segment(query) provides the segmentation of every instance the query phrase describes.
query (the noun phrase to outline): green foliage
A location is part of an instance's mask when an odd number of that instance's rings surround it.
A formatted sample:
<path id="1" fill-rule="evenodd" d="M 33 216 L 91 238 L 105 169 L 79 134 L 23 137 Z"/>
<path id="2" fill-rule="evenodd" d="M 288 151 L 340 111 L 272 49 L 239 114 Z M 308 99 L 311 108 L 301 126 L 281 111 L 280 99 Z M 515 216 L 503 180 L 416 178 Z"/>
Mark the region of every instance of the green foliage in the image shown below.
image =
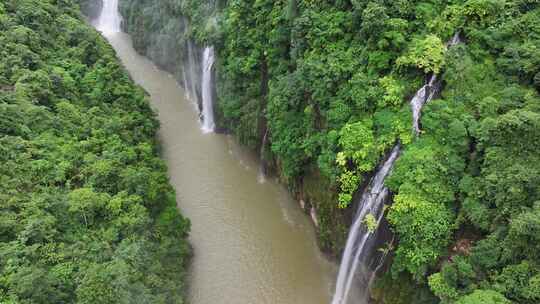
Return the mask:
<path id="1" fill-rule="evenodd" d="M 426 73 L 432 72 L 438 74 L 441 70 L 444 63 L 444 58 L 445 48 L 441 39 L 434 35 L 429 35 L 421 39 L 414 39 L 407 53 L 397 59 L 396 64 L 399 66 L 412 66 L 421 69 Z"/>
<path id="2" fill-rule="evenodd" d="M 158 156 L 155 137 L 158 124 L 142 90 L 135 86 L 116 58 L 114 51 L 98 33 L 87 25 L 73 1 L 7 0 L 0 4 L 0 155 L 0 281 L 0 303 L 183 303 L 185 270 L 190 252 L 187 237 L 191 224 L 177 212 L 174 189 L 169 184 L 165 166 Z"/>
<path id="3" fill-rule="evenodd" d="M 430 287 L 434 294 L 442 300 L 442 303 L 450 303 L 458 297 L 458 293 L 454 287 L 449 286 L 440 273 L 437 273 L 432 275 L 428 278 L 428 282 Z"/>
<path id="4" fill-rule="evenodd" d="M 318 232 L 324 247 L 339 252 L 344 237 L 351 198 L 396 142 L 402 143 L 403 151 L 386 183 L 393 193 L 394 203 L 388 210 L 387 217 L 398 240 L 392 267 L 393 278 L 412 277 L 415 281 L 406 288 L 430 287 L 440 300 L 450 303 L 538 303 L 540 252 L 538 236 L 540 201 L 539 176 L 540 100 L 539 25 L 540 9 L 537 1 L 498 0 L 438 1 L 273 1 L 265 0 L 205 1 L 183 0 L 135 1 L 123 0 L 122 9 L 138 50 L 166 46 L 167 52 L 145 51 L 155 60 L 154 52 L 178 64 L 187 38 L 201 44 L 212 42 L 218 51 L 217 72 L 219 124 L 238 136 L 241 142 L 256 148 L 268 129 L 270 150 L 266 158 L 272 161 L 282 179 L 301 193 L 304 186 L 326 199 L 316 205 L 323 223 Z M 439 74 L 443 90 L 422 111 L 420 137 L 413 136 L 408 101 L 423 84 L 427 74 Z M 19 92 L 41 103 L 49 103 L 50 89 L 47 73 L 31 75 L 43 79 L 43 84 L 33 87 L 21 82 Z M 39 63 L 32 47 L 18 48 L 25 60 L 16 64 L 27 69 Z M 402 303 L 414 296 L 398 288 L 403 297 L 392 295 L 381 299 L 381 303 Z M 464 42 L 450 49 L 446 44 L 457 31 Z M 29 132 L 22 126 L 11 123 L 8 132 L 23 134 Z M 314 190 L 313 176 L 325 181 L 322 189 Z M 19 73 L 6 63 L 6 80 Z M 6 120 L 12 119 L 11 108 L 5 107 L 0 112 Z M 21 28 L 16 39 L 26 39 L 28 32 Z M 432 296 L 425 296 L 422 301 L 433 302 Z M 185 24 L 174 26 L 180 20 L 188 20 Z M 159 43 L 157 36 L 171 43 Z M 217 20 L 214 27 L 208 20 Z"/>
<path id="5" fill-rule="evenodd" d="M 385 91 L 384 95 L 380 101 L 378 106 L 383 107 L 393 106 L 397 106 L 401 105 L 404 101 L 404 97 L 405 89 L 404 84 L 399 82 L 391 76 L 385 76 L 379 80 L 382 87 Z"/>
<path id="6" fill-rule="evenodd" d="M 339 179 L 341 191 L 339 195 L 339 204 L 340 208 L 346 208 L 351 201 L 353 193 L 355 192 L 358 187 L 360 180 L 358 176 L 353 172 L 349 171 L 345 169 L 343 173 L 340 175 Z M 338 154 L 338 161 L 339 159 L 342 154 Z"/>
<path id="7" fill-rule="evenodd" d="M 418 278 L 422 278 L 425 274 L 428 266 L 433 266 L 437 259 L 443 252 L 450 238 L 453 226 L 453 217 L 451 211 L 447 209 L 444 205 L 424 199 L 418 194 L 412 194 L 415 190 L 405 190 L 400 192 L 395 198 L 388 217 L 389 222 L 394 226 L 394 230 L 400 237 L 400 244 L 397 249 L 396 254 L 396 259 L 393 265 L 395 271 L 407 270 Z"/>
<path id="8" fill-rule="evenodd" d="M 495 291 L 491 290 L 483 290 L 479 289 L 468 295 L 461 298 L 454 303 L 459 304 L 509 304 L 512 303 L 501 294 Z"/>
<path id="9" fill-rule="evenodd" d="M 363 221 L 364 225 L 366 226 L 369 233 L 372 233 L 377 229 L 378 225 L 376 218 L 370 213 L 368 214 L 367 214 Z"/>

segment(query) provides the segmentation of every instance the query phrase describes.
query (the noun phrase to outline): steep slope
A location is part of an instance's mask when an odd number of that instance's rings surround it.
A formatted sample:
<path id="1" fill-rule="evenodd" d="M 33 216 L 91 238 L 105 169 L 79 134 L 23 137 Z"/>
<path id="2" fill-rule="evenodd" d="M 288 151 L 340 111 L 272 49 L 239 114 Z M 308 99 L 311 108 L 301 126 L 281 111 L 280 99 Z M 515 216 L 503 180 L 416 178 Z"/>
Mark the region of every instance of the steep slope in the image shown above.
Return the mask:
<path id="1" fill-rule="evenodd" d="M 174 191 L 169 184 L 165 165 L 158 157 L 158 146 L 155 136 L 159 126 L 142 90 L 133 83 L 116 58 L 113 50 L 97 32 L 84 22 L 78 6 L 71 1 L 41 0 L 9 0 L 0 2 L 0 133 L 0 303 L 183 303 L 185 267 L 191 250 L 186 240 L 191 224 L 177 212 Z"/>
<path id="2" fill-rule="evenodd" d="M 141 50 L 163 50 L 165 54 L 183 55 L 186 51 L 175 52 L 174 35 L 180 33 L 180 41 L 217 47 L 217 126 L 235 134 L 241 142 L 258 149 L 263 141 L 264 158 L 299 197 L 315 207 L 321 247 L 337 255 L 342 249 L 354 204 L 353 199 L 368 183 L 376 167 L 398 141 L 403 145 L 403 152 L 386 184 L 393 194 L 393 203 L 385 215 L 398 242 L 386 246 L 394 249 L 391 269 L 379 284 L 384 291 L 373 295 L 385 303 L 437 302 L 452 303 L 498 302 L 535 303 L 539 301 L 540 251 L 537 247 L 539 185 L 540 90 L 540 8 L 536 1 L 521 0 L 415 1 L 229 1 L 225 2 L 176 0 L 144 1 L 123 0 L 127 31 L 133 34 Z M 410 128 L 412 116 L 408 101 L 433 73 L 441 75 L 442 93 L 423 109 L 418 128 Z M 458 31 L 464 43 L 449 50 L 445 44 Z M 181 71 L 181 62 L 187 59 L 162 56 L 171 59 L 176 70 Z M 173 24 L 183 19 L 181 32 Z"/>

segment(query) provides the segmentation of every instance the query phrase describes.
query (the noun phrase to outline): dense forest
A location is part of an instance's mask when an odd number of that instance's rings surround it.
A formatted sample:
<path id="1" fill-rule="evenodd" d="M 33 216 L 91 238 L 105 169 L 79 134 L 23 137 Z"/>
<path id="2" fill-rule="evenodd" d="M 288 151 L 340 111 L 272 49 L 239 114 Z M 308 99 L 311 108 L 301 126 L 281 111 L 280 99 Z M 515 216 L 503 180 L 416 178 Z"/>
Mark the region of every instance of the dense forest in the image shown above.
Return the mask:
<path id="1" fill-rule="evenodd" d="M 117 59 L 114 51 L 102 36 L 85 22 L 77 3 L 71 0 L 2 0 L 0 7 L 0 303 L 12 304 L 19 303 L 183 303 L 185 269 L 191 250 L 186 240 L 191 224 L 177 212 L 175 192 L 169 183 L 165 165 L 158 156 L 159 148 L 155 136 L 159 125 L 142 89 L 135 86 Z"/>
<path id="2" fill-rule="evenodd" d="M 393 203 L 387 209 L 386 217 L 397 239 L 389 271 L 378 283 L 386 292 L 373 294 L 382 303 L 540 303 L 540 24 L 540 5 L 534 0 L 400 1 L 238 0 L 225 1 L 177 0 L 121 0 L 125 29 L 133 35 L 135 48 L 180 76 L 188 40 L 200 46 L 213 44 L 218 52 L 217 73 L 217 115 L 221 128 L 233 133 L 245 144 L 258 149 L 266 132 L 270 140 L 263 156 L 297 195 L 316 207 L 319 218 L 319 240 L 323 248 L 338 256 L 343 247 L 357 191 L 397 141 L 405 147 L 387 184 L 393 192 Z M 414 137 L 408 101 L 432 74 L 440 74 L 443 84 L 442 93 L 423 109 L 420 137 Z M 446 44 L 456 33 L 463 42 L 450 49 Z"/>
<path id="3" fill-rule="evenodd" d="M 188 54 L 210 44 L 216 48 L 216 114 L 219 129 L 233 134 L 244 144 L 263 151 L 263 159 L 294 194 L 317 210 L 319 245 L 336 258 L 342 253 L 358 194 L 396 142 L 404 149 L 386 183 L 393 195 L 386 209 L 386 219 L 395 237 L 386 273 L 378 281 L 372 294 L 377 303 L 534 304 L 540 302 L 540 33 L 540 3 L 535 0 L 456 0 L 452 1 L 374 0 L 120 0 L 125 30 L 132 35 L 135 48 L 181 79 Z M 102 1 L 82 0 L 1 0 L 0 8 L 0 303 L 183 303 L 185 268 L 191 251 L 186 240 L 191 224 L 177 212 L 175 193 L 169 183 L 155 136 L 159 125 L 142 89 L 135 86 L 116 58 L 113 48 L 84 21 L 79 8 L 91 17 L 98 14 Z M 411 127 L 410 97 L 435 73 L 441 78 L 442 92 L 423 109 L 418 137 Z M 461 42 L 450 48 L 447 42 L 457 34 Z M 366 226 L 377 225 L 366 217 Z"/>

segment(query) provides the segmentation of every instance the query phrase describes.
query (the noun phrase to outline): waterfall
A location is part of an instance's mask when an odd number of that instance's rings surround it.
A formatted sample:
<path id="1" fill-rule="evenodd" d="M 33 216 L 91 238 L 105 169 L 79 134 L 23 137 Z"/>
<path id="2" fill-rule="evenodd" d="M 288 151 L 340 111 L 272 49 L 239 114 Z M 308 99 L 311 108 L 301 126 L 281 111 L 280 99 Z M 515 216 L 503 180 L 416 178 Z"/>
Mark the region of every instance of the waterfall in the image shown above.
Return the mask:
<path id="1" fill-rule="evenodd" d="M 457 31 L 449 42 L 447 43 L 446 47 L 448 48 L 458 44 L 462 42 L 462 41 L 460 37 L 460 33 L 461 32 Z"/>
<path id="2" fill-rule="evenodd" d="M 267 143 L 268 137 L 268 127 L 267 127 L 264 134 L 261 145 L 259 153 L 260 157 L 260 165 L 259 169 L 258 182 L 263 184 L 266 180 L 266 166 L 264 160 L 264 150 Z"/>
<path id="3" fill-rule="evenodd" d="M 373 251 L 373 245 L 377 238 L 377 231 L 369 232 L 364 222 L 367 215 L 371 214 L 375 219 L 378 227 L 383 218 L 384 212 L 384 204 L 390 191 L 384 185 L 385 180 L 391 171 L 395 162 L 399 156 L 401 149 L 399 142 L 393 148 L 389 156 L 383 164 L 379 168 L 360 198 L 357 211 L 349 233 L 345 249 L 343 254 L 336 285 L 336 290 L 331 304 L 346 304 L 348 300 L 350 290 L 354 281 L 365 289 L 365 291 L 362 296 L 363 303 L 367 303 L 368 292 L 370 285 L 373 280 L 375 273 L 369 269 L 369 258 Z M 418 135 L 419 131 L 418 123 L 422 107 L 434 97 L 441 86 L 437 82 L 437 76 L 433 74 L 428 82 L 418 90 L 410 102 L 413 115 L 413 128 Z M 358 267 L 363 267 L 362 271 L 358 271 Z"/>
<path id="4" fill-rule="evenodd" d="M 189 93 L 191 100 L 198 104 L 197 90 L 196 86 L 197 80 L 197 75 L 196 68 L 197 68 L 195 56 L 193 49 L 193 44 L 190 39 L 187 42 L 187 46 L 188 58 L 187 63 L 188 77 L 190 85 L 185 87 L 186 91 Z"/>
<path id="5" fill-rule="evenodd" d="M 413 122 L 413 130 L 417 137 L 420 133 L 419 123 L 421 112 L 422 107 L 429 101 L 433 98 L 435 94 L 438 90 L 437 75 L 433 74 L 430 78 L 427 84 L 426 84 L 419 90 L 415 94 L 410 103 L 412 112 Z"/>
<path id="6" fill-rule="evenodd" d="M 207 46 L 204 50 L 203 56 L 202 75 L 202 82 L 201 86 L 202 90 L 202 98 L 203 130 L 205 132 L 213 132 L 215 127 L 214 120 L 213 103 L 212 80 L 212 70 L 215 59 L 214 49 L 213 46 Z"/>
<path id="7" fill-rule="evenodd" d="M 433 74 L 430 78 L 427 84 L 424 85 L 421 89 L 417 91 L 415 95 L 412 99 L 410 103 L 412 112 L 413 120 L 413 130 L 416 136 L 419 136 L 421 129 L 420 131 L 419 123 L 422 109 L 425 104 L 434 98 L 435 94 L 439 91 L 440 87 L 440 83 L 438 81 L 438 75 Z M 459 32 L 456 32 L 450 41 L 446 44 L 446 48 L 449 48 L 461 42 Z"/>
<path id="8" fill-rule="evenodd" d="M 188 88 L 188 83 L 186 74 L 185 65 L 184 68 L 182 70 L 183 90 L 184 89 L 186 99 L 190 99 L 190 94 Z"/>
<path id="9" fill-rule="evenodd" d="M 352 226 L 350 230 L 340 267 L 336 286 L 336 290 L 331 304 L 346 304 L 353 281 L 360 278 L 360 284 L 364 284 L 367 289 L 368 286 L 369 276 L 358 276 L 357 271 L 359 264 L 365 264 L 370 253 L 374 238 L 372 237 L 374 233 L 369 232 L 364 222 L 367 215 L 370 214 L 375 218 L 378 225 L 381 221 L 384 213 L 384 203 L 390 191 L 384 186 L 384 182 L 398 157 L 401 149 L 400 145 L 396 144 L 391 151 L 390 155 L 379 169 L 361 196 L 359 207 Z M 367 269 L 362 272 L 367 272 Z"/>
<path id="10" fill-rule="evenodd" d="M 98 19 L 96 24 L 96 28 L 104 34 L 111 34 L 120 32 L 121 17 L 118 11 L 118 0 L 104 0 L 103 7 L 100 15 Z"/>
<path id="11" fill-rule="evenodd" d="M 351 288 L 355 282 L 364 288 L 361 301 L 368 304 L 369 289 L 377 272 L 382 266 L 386 253 L 380 258 L 373 270 L 370 259 L 373 254 L 373 246 L 376 240 L 379 229 L 370 232 L 365 224 L 366 216 L 371 215 L 376 221 L 378 228 L 384 216 L 384 204 L 389 194 L 389 190 L 384 184 L 386 178 L 390 173 L 401 151 L 401 147 L 398 142 L 392 149 L 389 156 L 378 169 L 361 196 L 353 223 L 350 229 L 345 249 L 342 257 L 337 280 L 335 293 L 332 300 L 332 304 L 347 304 Z M 437 75 L 433 74 L 427 83 L 418 90 L 410 102 L 411 109 L 413 116 L 412 127 L 417 137 L 420 133 L 419 121 L 422 108 L 425 104 L 432 100 L 439 91 L 441 86 Z M 447 49 L 461 42 L 458 31 L 446 45 Z"/>

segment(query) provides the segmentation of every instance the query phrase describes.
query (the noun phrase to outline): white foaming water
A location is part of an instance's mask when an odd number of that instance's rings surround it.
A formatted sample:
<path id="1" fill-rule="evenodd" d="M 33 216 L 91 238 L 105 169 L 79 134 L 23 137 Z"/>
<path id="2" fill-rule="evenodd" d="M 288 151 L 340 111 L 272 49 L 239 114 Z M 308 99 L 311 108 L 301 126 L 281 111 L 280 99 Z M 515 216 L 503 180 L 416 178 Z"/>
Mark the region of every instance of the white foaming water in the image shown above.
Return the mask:
<path id="1" fill-rule="evenodd" d="M 99 17 L 96 23 L 96 28 L 104 34 L 111 34 L 120 32 L 121 30 L 120 26 L 121 22 L 121 17 L 118 11 L 118 0 L 104 0 L 103 4 L 103 8 Z"/>
<path id="2" fill-rule="evenodd" d="M 203 127 L 203 131 L 207 133 L 209 132 L 213 132 L 215 127 L 214 118 L 213 106 L 212 85 L 212 69 L 215 59 L 214 49 L 213 46 L 209 46 L 204 49 L 203 57 L 202 86 L 201 84 L 202 94 L 202 101 Z"/>
<path id="3" fill-rule="evenodd" d="M 392 150 L 389 157 L 379 169 L 363 193 L 360 199 L 358 210 L 350 230 L 345 250 L 343 254 L 336 285 L 336 290 L 332 300 L 332 304 L 343 304 L 347 303 L 350 290 L 353 282 L 355 278 L 360 279 L 356 274 L 359 264 L 364 264 L 372 249 L 374 233 L 370 233 L 364 223 L 366 216 L 370 213 L 377 221 L 377 225 L 381 222 L 384 212 L 384 202 L 388 196 L 389 192 L 384 185 L 385 178 L 387 177 L 399 155 L 401 148 L 397 143 Z M 368 288 L 369 282 L 360 280 L 364 287 Z M 367 303 L 367 298 L 362 299 Z M 367 297 L 367 292 L 363 296 Z M 365 276 L 369 278 L 372 276 Z"/>
<path id="4" fill-rule="evenodd" d="M 186 74 L 185 67 L 182 71 L 183 88 L 185 92 L 185 95 L 186 99 L 190 99 L 187 79 Z"/>
<path id="5" fill-rule="evenodd" d="M 417 91 L 410 103 L 412 112 L 413 120 L 413 130 L 417 137 L 420 133 L 419 122 L 421 114 L 422 107 L 433 98 L 435 94 L 438 90 L 437 75 L 433 74 L 430 79 L 428 83 L 424 85 L 421 89 Z"/>

